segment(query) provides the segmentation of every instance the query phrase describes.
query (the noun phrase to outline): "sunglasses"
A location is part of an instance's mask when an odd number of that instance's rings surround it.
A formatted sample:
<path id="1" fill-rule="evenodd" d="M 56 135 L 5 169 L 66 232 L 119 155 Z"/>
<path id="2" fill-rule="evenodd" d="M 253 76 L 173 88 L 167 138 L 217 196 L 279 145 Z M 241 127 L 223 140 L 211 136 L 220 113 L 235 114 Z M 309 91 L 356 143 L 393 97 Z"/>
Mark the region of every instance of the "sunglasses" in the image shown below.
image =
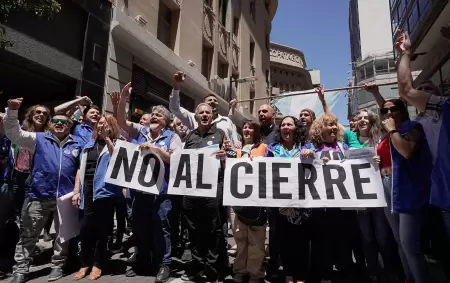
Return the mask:
<path id="1" fill-rule="evenodd" d="M 61 124 L 66 125 L 70 123 L 70 121 L 65 119 L 53 119 L 52 118 L 51 123 L 56 124 L 60 123 Z"/>
<path id="2" fill-rule="evenodd" d="M 396 106 L 388 108 L 382 108 L 380 109 L 380 113 L 384 115 L 388 113 L 396 113 L 400 111 L 400 109 Z"/>
<path id="3" fill-rule="evenodd" d="M 35 111 L 35 115 L 38 114 L 36 115 L 41 115 L 41 114 L 46 116 L 49 114 L 45 111 L 37 110 Z"/>

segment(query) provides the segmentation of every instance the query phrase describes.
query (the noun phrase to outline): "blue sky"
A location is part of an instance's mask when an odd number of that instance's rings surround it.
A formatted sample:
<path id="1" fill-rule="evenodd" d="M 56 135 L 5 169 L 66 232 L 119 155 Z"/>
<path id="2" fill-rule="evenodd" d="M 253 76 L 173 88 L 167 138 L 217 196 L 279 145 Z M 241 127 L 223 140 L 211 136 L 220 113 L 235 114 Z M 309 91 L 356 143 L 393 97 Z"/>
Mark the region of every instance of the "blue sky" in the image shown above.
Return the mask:
<path id="1" fill-rule="evenodd" d="M 326 88 L 346 87 L 348 76 L 347 72 L 352 68 L 347 64 L 351 61 L 350 56 L 350 49 L 348 20 L 349 0 L 279 0 L 278 10 L 272 23 L 271 41 L 293 47 L 299 49 L 304 52 L 308 69 L 319 69 L 321 73 L 321 81 Z M 347 117 L 347 99 L 343 92 L 333 111 L 343 125 L 348 124 Z"/>

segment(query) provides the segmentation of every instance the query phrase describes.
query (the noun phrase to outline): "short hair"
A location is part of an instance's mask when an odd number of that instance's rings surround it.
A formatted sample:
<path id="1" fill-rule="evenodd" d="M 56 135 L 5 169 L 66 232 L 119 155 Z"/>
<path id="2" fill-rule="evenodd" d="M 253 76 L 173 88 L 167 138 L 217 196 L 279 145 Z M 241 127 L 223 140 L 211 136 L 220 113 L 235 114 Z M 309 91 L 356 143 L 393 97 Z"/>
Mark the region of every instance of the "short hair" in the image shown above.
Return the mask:
<path id="1" fill-rule="evenodd" d="M 198 104 L 196 108 L 195 109 L 195 115 L 199 114 L 198 113 L 198 109 L 203 106 L 207 106 L 208 108 L 212 110 L 212 107 L 208 104 L 203 102 L 199 104 Z"/>
<path id="2" fill-rule="evenodd" d="M 100 108 L 96 105 L 91 105 L 86 107 L 85 107 L 83 111 L 83 117 L 85 117 L 89 111 L 90 109 L 94 109 L 100 112 Z"/>
<path id="3" fill-rule="evenodd" d="M 121 129 L 113 115 L 109 114 L 105 114 L 100 117 L 99 122 L 101 118 L 105 118 L 106 122 L 107 123 L 110 130 L 109 137 L 112 139 L 119 139 L 121 136 Z M 99 136 L 98 129 L 98 122 L 97 122 L 94 128 L 93 133 L 93 137 L 95 141 Z"/>
<path id="4" fill-rule="evenodd" d="M 209 97 L 213 97 L 217 99 L 217 96 L 214 94 L 211 93 L 209 94 L 206 96 L 205 95 L 204 101 Z"/>
<path id="5" fill-rule="evenodd" d="M 153 107 L 152 108 L 152 113 L 154 112 L 162 114 L 166 122 L 166 126 L 169 126 L 171 122 L 171 114 L 169 110 L 165 107 L 161 105 L 157 105 Z"/>

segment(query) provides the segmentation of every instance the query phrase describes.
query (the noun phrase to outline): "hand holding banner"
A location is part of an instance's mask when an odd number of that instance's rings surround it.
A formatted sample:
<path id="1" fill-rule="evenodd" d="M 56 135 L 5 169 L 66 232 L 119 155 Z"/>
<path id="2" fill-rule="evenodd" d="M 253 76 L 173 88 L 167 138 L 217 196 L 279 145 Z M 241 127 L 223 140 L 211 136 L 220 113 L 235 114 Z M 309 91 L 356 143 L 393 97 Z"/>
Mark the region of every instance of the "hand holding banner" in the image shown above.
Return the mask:
<path id="1" fill-rule="evenodd" d="M 115 146 L 106 174 L 105 182 L 153 194 L 159 194 L 159 189 L 164 179 L 165 165 L 157 153 L 151 150 L 140 151 L 139 145 L 117 140 Z"/>

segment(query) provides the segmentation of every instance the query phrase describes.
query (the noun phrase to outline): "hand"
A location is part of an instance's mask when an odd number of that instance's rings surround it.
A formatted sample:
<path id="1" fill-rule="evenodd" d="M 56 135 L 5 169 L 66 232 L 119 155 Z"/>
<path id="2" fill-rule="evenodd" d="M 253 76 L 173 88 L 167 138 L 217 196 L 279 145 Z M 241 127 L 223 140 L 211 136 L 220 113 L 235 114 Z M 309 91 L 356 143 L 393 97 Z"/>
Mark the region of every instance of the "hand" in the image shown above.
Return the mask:
<path id="1" fill-rule="evenodd" d="M 127 195 L 127 188 L 123 188 L 122 191 L 122 193 L 124 197 L 125 199 Z"/>
<path id="2" fill-rule="evenodd" d="M 222 160 L 226 159 L 226 153 L 224 149 L 222 149 L 216 152 L 216 158 L 220 160 Z"/>
<path id="3" fill-rule="evenodd" d="M 322 85 L 318 88 L 315 89 L 317 90 L 315 90 L 318 95 L 319 98 L 322 102 L 325 99 L 324 94 L 324 85 Z"/>
<path id="4" fill-rule="evenodd" d="M 377 84 L 375 83 L 368 83 L 367 85 L 367 83 L 363 85 L 363 89 L 372 94 L 380 93 L 379 92 L 379 88 Z"/>
<path id="5" fill-rule="evenodd" d="M 322 157 L 323 163 L 326 164 L 328 164 L 326 163 L 330 161 L 331 160 L 327 157 Z"/>
<path id="6" fill-rule="evenodd" d="M 74 194 L 72 198 L 72 204 L 75 208 L 79 208 L 80 204 L 80 192 L 74 192 Z"/>
<path id="7" fill-rule="evenodd" d="M 104 125 L 98 128 L 98 131 L 100 136 L 103 140 L 107 140 L 105 139 L 109 138 L 109 134 L 110 130 L 109 126 L 106 124 L 104 124 Z"/>
<path id="8" fill-rule="evenodd" d="M 397 29 L 396 34 L 396 38 L 395 48 L 397 52 L 401 55 L 405 53 L 409 53 L 410 51 L 411 46 L 411 42 L 409 37 L 405 31 L 404 33 L 401 29 Z"/>
<path id="9" fill-rule="evenodd" d="M 18 110 L 20 107 L 22 103 L 23 99 L 24 98 L 15 98 L 17 99 L 12 99 L 8 100 L 8 108 L 12 110 Z"/>
<path id="10" fill-rule="evenodd" d="M 132 90 L 131 83 L 132 82 L 130 82 L 126 84 L 123 88 L 120 94 L 120 99 L 124 99 L 126 102 L 130 96 Z"/>
<path id="11" fill-rule="evenodd" d="M 117 91 L 113 91 L 112 93 L 108 93 L 109 97 L 110 96 L 113 107 L 117 107 L 119 105 L 120 99 L 120 93 Z"/>
<path id="12" fill-rule="evenodd" d="M 89 106 L 93 104 L 92 100 L 87 96 L 83 96 L 83 97 L 78 96 L 79 100 L 80 98 L 79 104 L 83 106 Z"/>
<path id="13" fill-rule="evenodd" d="M 396 130 L 395 120 L 394 122 L 393 118 L 388 118 L 383 121 L 382 122 L 383 127 L 385 128 L 387 132 L 392 132 L 390 131 Z"/>
<path id="14" fill-rule="evenodd" d="M 315 155 L 314 151 L 313 151 L 309 149 L 302 149 L 300 153 L 300 156 L 302 160 L 305 159 L 314 159 Z"/>
<path id="15" fill-rule="evenodd" d="M 234 109 L 232 110 L 234 111 L 237 105 L 237 99 L 232 99 L 229 103 L 229 104 L 230 109 Z"/>
<path id="16" fill-rule="evenodd" d="M 157 147 L 152 143 L 150 142 L 146 142 L 141 144 L 140 143 L 139 148 L 142 150 L 156 150 L 159 148 Z"/>
<path id="17" fill-rule="evenodd" d="M 242 149 L 242 143 L 240 141 L 236 141 L 236 143 L 234 145 L 236 149 Z"/>
<path id="18" fill-rule="evenodd" d="M 174 75 L 173 80 L 173 87 L 175 90 L 179 90 L 182 82 L 186 79 L 186 75 L 185 73 L 181 71 L 177 71 Z"/>
<path id="19" fill-rule="evenodd" d="M 378 164 L 380 164 L 381 161 L 380 156 L 376 155 L 373 157 L 373 160 Z"/>

